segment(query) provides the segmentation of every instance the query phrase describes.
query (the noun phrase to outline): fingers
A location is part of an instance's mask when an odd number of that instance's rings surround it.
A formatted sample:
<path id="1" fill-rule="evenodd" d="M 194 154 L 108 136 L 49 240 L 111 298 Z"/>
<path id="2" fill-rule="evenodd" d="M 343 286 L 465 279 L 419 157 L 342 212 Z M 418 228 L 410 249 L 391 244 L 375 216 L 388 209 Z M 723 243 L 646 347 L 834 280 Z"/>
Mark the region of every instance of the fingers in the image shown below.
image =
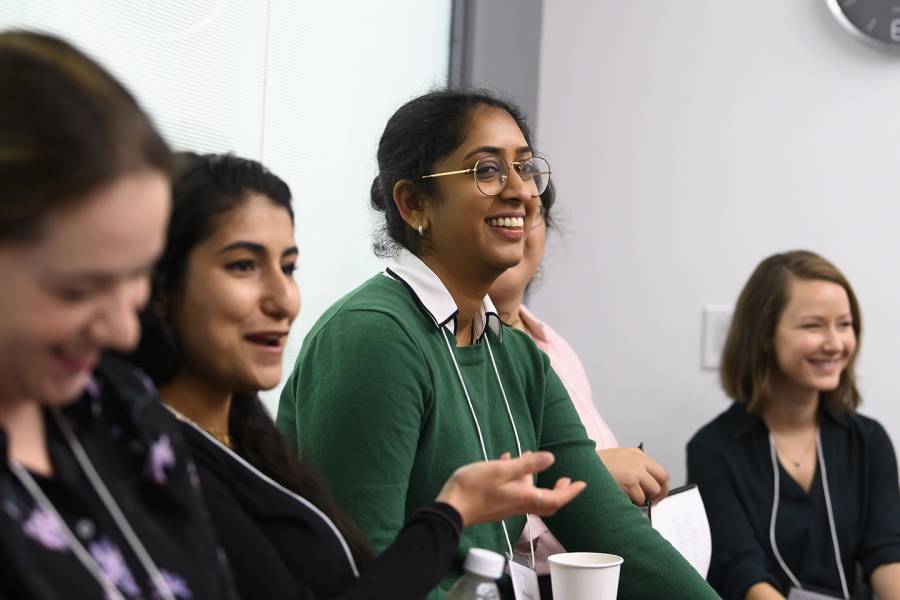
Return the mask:
<path id="1" fill-rule="evenodd" d="M 563 487 L 570 485 L 572 481 L 571 478 L 567 477 L 562 477 L 555 483 L 554 488 L 555 489 Z"/>
<path id="2" fill-rule="evenodd" d="M 640 484 L 645 496 L 644 503 L 648 498 L 655 504 L 668 495 L 669 485 L 669 475 L 667 470 L 645 453 L 640 453 L 641 465 L 643 472 L 640 478 Z"/>
<path id="3" fill-rule="evenodd" d="M 642 487 L 639 483 L 634 483 L 634 484 L 623 487 L 622 488 L 633 504 L 640 506 L 644 505 L 646 502 L 646 496 Z"/>
<path id="4" fill-rule="evenodd" d="M 669 474 L 665 469 L 645 453 L 636 448 L 616 448 L 597 451 L 599 456 L 616 482 L 634 504 L 644 505 L 649 498 L 652 502 L 657 503 L 668 494 L 669 484 Z"/>
<path id="5" fill-rule="evenodd" d="M 640 481 L 640 486 L 644 496 L 644 503 L 649 499 L 653 499 L 659 497 L 662 488 L 655 478 L 647 471 L 645 471 L 641 474 Z"/>
<path id="6" fill-rule="evenodd" d="M 531 475 L 545 470 L 551 466 L 555 459 L 551 453 L 543 451 L 522 454 L 519 458 L 493 461 L 499 471 L 500 476 L 506 480 L 511 480 Z"/>
<path id="7" fill-rule="evenodd" d="M 657 502 L 668 495 L 669 487 L 669 474 L 667 470 L 652 459 L 647 457 L 648 462 L 647 467 L 647 471 L 656 481 L 660 489 L 657 494 L 652 494 L 656 502 Z"/>
<path id="8" fill-rule="evenodd" d="M 541 516 L 549 516 L 553 514 L 572 500 L 585 489 L 586 483 L 582 481 L 573 482 L 568 478 L 562 478 L 555 483 L 554 489 L 549 489 L 535 488 L 534 499 L 531 508 L 527 511 Z"/>

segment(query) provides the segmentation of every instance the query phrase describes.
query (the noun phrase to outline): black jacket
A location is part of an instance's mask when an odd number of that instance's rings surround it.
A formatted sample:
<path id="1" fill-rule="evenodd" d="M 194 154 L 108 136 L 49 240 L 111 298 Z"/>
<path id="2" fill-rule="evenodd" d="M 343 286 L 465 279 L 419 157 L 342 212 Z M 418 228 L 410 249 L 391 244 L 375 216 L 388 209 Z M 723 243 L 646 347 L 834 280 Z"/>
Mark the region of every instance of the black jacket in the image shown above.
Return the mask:
<path id="1" fill-rule="evenodd" d="M 777 562 L 768 539 L 773 497 L 773 475 L 767 428 L 760 416 L 747 413 L 742 405 L 736 403 L 700 430 L 687 446 L 688 480 L 699 485 L 712 532 L 713 553 L 708 580 L 725 599 L 742 599 L 749 587 L 758 582 L 768 582 L 785 594 L 791 582 Z M 856 593 L 857 567 L 866 582 L 876 567 L 900 560 L 900 493 L 897 462 L 888 435 L 878 422 L 858 414 L 850 416 L 822 408 L 818 418 L 842 561 L 852 596 Z M 827 517 L 822 480 L 818 467 L 809 495 L 779 466 L 781 492 L 775 537 L 782 556 L 801 584 L 842 596 Z"/>
<path id="2" fill-rule="evenodd" d="M 62 411 L 104 483 L 179 600 L 233 600 L 237 598 L 223 554 L 219 547 L 199 489 L 197 474 L 175 420 L 161 404 L 151 382 L 139 372 L 112 357 L 104 357 L 84 395 Z M 9 467 L 8 459 L 0 467 L 0 598 L 102 600 L 105 594 L 96 580 L 75 557 L 55 520 L 38 507 Z M 127 600 L 155 597 L 148 576 L 83 473 L 50 413 L 45 413 L 48 449 L 55 474 L 51 477 L 32 475 L 73 532 Z M 0 452 L 7 456 L 6 435 L 0 430 Z"/>
<path id="3" fill-rule="evenodd" d="M 416 512 L 391 544 L 355 577 L 353 564 L 334 529 L 310 503 L 275 483 L 244 460 L 189 423 L 184 423 L 184 434 L 194 453 L 207 502 L 231 565 L 238 590 L 246 600 L 311 600 L 316 598 L 367 600 L 420 600 L 450 571 L 458 547 L 461 522 L 458 512 L 448 505 L 437 503 Z"/>

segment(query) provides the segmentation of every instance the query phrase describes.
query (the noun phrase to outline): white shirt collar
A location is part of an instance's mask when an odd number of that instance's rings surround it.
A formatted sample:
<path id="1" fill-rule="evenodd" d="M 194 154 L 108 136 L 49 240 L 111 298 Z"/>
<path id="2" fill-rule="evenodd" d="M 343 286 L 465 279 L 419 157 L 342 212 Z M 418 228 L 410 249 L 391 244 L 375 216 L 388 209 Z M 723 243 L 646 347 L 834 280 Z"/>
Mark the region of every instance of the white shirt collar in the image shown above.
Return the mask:
<path id="1" fill-rule="evenodd" d="M 449 326 L 452 332 L 456 334 L 458 308 L 449 292 L 437 275 L 420 259 L 402 247 L 398 254 L 387 267 L 384 274 L 405 284 L 431 318 L 436 327 Z M 476 339 L 480 340 L 487 326 L 502 340 L 500 316 L 489 296 L 485 296 L 481 306 L 474 318 L 474 331 Z"/>

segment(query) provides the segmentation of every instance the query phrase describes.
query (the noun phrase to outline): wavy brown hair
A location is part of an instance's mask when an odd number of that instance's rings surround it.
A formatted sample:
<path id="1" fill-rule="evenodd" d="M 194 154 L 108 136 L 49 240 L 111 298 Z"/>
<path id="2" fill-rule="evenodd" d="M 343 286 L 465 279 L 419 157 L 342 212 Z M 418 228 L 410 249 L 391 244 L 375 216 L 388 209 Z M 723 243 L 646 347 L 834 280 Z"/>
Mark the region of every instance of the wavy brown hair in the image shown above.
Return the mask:
<path id="1" fill-rule="evenodd" d="M 779 320 L 789 300 L 789 285 L 793 279 L 827 281 L 840 285 L 847 293 L 853 321 L 852 325 L 857 341 L 861 338 L 862 324 L 860 308 L 855 294 L 846 277 L 831 262 L 810 251 L 797 250 L 771 255 L 758 265 L 745 285 L 738 299 L 724 346 L 720 367 L 720 382 L 726 394 L 735 401 L 745 405 L 750 413 L 760 414 L 772 397 L 771 383 L 773 375 L 778 369 L 774 345 L 774 335 Z M 822 393 L 821 397 L 832 409 L 853 414 L 862 400 L 856 384 L 855 367 L 859 344 L 841 374 L 839 385 L 833 390 Z"/>
<path id="2" fill-rule="evenodd" d="M 63 40 L 49 35 L 24 31 L 0 31 L 0 242 L 30 240 L 39 236 L 45 217 L 54 211 L 78 202 L 85 194 L 124 175 L 146 169 L 154 169 L 166 174 L 170 173 L 172 159 L 169 149 L 133 96 L 102 66 Z"/>

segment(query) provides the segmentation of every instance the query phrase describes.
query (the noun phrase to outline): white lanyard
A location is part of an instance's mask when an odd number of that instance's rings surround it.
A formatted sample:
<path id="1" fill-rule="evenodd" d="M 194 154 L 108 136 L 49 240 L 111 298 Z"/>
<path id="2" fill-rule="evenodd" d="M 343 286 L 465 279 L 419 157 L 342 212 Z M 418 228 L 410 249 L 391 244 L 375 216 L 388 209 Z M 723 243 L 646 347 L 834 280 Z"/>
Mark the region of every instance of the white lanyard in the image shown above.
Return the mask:
<path id="1" fill-rule="evenodd" d="M 447 336 L 446 327 L 440 327 L 446 344 L 470 410 L 481 447 L 485 462 L 490 460 L 486 448 L 485 443 L 478 419 L 453 349 Z M 500 388 L 504 401 L 508 417 L 515 437 L 518 456 L 522 456 L 522 447 L 511 410 L 492 351 L 488 336 L 484 335 L 484 340 L 488 349 L 497 382 Z M 534 546 L 528 514 L 526 514 L 526 525 L 530 548 L 532 570 L 535 566 Z M 513 560 L 513 548 L 505 522 L 501 519 L 501 525 L 509 548 L 509 560 Z"/>
<path id="2" fill-rule="evenodd" d="M 834 554 L 837 565 L 843 593 L 845 600 L 849 600 L 850 596 L 842 563 L 832 506 L 826 468 L 819 429 L 816 429 L 816 443 L 818 466 L 821 476 Z M 770 431 L 769 436 L 770 453 L 773 469 L 774 498 L 770 522 L 770 529 L 769 534 L 771 546 L 776 559 L 783 570 L 788 576 L 796 588 L 803 589 L 799 581 L 784 561 L 778 549 L 775 534 L 775 529 L 780 493 L 780 474 L 774 441 Z"/>
<path id="3" fill-rule="evenodd" d="M 348 545 L 345 539 L 331 519 L 310 501 L 273 480 L 225 445 L 196 423 L 171 406 L 166 405 L 167 409 L 183 422 L 191 426 L 211 442 L 227 453 L 232 458 L 263 481 L 302 504 L 321 518 L 332 531 L 337 538 L 343 549 L 354 577 L 359 578 L 359 571 Z"/>
<path id="4" fill-rule="evenodd" d="M 110 515 L 131 549 L 149 576 L 158 595 L 164 600 L 176 600 L 167 583 L 105 485 L 69 425 L 56 408 L 52 408 L 51 412 L 68 445 L 95 492 Z M 39 507 L 46 513 L 54 518 L 66 537 L 72 551 L 82 564 L 100 584 L 109 597 L 119 600 L 125 600 L 115 585 L 102 570 L 93 557 L 84 547 L 30 474 L 22 465 L 10 459 L 9 464 L 13 472 Z"/>

